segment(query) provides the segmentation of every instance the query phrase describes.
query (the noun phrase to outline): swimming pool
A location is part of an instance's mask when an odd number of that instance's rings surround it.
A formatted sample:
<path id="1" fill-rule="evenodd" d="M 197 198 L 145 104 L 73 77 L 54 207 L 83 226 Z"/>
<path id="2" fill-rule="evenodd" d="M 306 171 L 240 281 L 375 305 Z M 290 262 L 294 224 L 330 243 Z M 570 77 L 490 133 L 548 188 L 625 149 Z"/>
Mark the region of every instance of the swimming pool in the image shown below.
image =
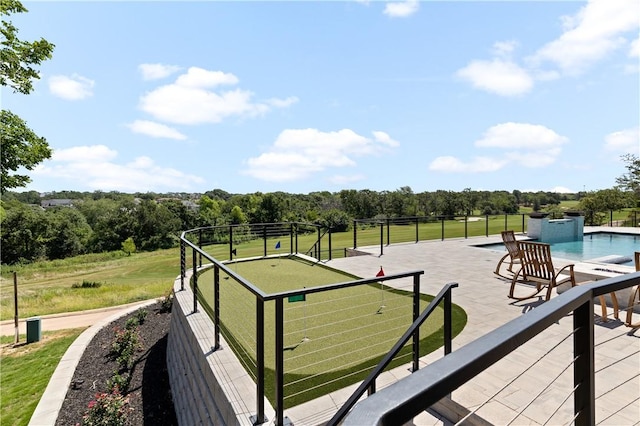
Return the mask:
<path id="1" fill-rule="evenodd" d="M 607 233 L 592 233 L 590 234 L 585 234 L 582 241 L 576 241 L 556 243 L 551 244 L 552 255 L 554 257 L 577 261 L 586 261 L 612 255 L 629 258 L 628 262 L 614 262 L 621 265 L 634 266 L 633 256 L 635 251 L 640 251 L 640 235 Z M 504 244 L 494 244 L 482 246 L 484 248 L 500 249 L 500 245 L 504 250 Z"/>

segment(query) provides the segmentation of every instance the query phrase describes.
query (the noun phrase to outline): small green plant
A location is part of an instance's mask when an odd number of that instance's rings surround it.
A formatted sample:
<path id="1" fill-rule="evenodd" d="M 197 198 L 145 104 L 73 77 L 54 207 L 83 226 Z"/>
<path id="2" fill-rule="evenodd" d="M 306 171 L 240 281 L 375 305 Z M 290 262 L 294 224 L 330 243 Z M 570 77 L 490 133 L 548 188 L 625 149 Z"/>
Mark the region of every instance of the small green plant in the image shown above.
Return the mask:
<path id="1" fill-rule="evenodd" d="M 162 298 L 158 299 L 158 301 L 160 304 L 160 312 L 170 312 L 172 308 L 173 300 L 173 292 L 171 292 Z"/>
<path id="2" fill-rule="evenodd" d="M 102 286 L 102 282 L 82 280 L 82 283 L 73 283 L 71 287 L 75 289 L 78 288 L 98 288 Z"/>
<path id="3" fill-rule="evenodd" d="M 125 426 L 127 419 L 127 414 L 129 411 L 128 402 L 128 398 L 123 396 L 117 386 L 109 393 L 100 393 L 96 394 L 95 399 L 89 403 L 87 412 L 83 417 L 81 425 L 85 426 Z"/>
<path id="4" fill-rule="evenodd" d="M 114 340 L 111 346 L 111 354 L 116 360 L 121 369 L 130 370 L 133 365 L 133 356 L 138 348 L 139 346 L 139 336 L 137 327 L 132 327 L 134 328 L 116 329 Z"/>
<path id="5" fill-rule="evenodd" d="M 148 313 L 147 309 L 141 308 L 136 311 L 135 316 L 138 322 L 138 324 L 143 324 Z"/>
<path id="6" fill-rule="evenodd" d="M 137 317 L 130 317 L 125 323 L 125 329 L 129 330 L 133 329 L 139 325 L 139 321 Z"/>
<path id="7" fill-rule="evenodd" d="M 117 390 L 122 392 L 126 393 L 129 387 L 130 381 L 132 376 L 127 372 L 120 374 L 116 371 L 111 378 L 107 381 L 106 386 L 107 384 L 107 390 L 111 393 Z"/>

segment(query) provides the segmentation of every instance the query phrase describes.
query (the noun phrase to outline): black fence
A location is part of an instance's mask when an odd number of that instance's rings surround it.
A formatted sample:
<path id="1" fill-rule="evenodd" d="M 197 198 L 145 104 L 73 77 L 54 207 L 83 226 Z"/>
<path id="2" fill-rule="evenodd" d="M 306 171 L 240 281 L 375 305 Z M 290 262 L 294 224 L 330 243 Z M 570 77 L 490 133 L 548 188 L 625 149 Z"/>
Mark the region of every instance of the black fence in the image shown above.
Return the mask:
<path id="1" fill-rule="evenodd" d="M 192 241 L 195 237 L 199 242 L 202 234 L 200 229 L 184 232 L 181 237 L 181 289 L 184 289 L 186 273 L 188 267 L 187 250 L 191 249 L 191 267 L 194 272 L 191 277 L 191 285 L 194 294 L 193 305 L 194 312 L 198 310 L 200 297 L 200 286 L 205 285 L 213 287 L 213 306 L 206 310 L 213 320 L 215 341 L 213 351 L 221 348 L 220 336 L 221 330 L 221 312 L 226 309 L 233 310 L 235 306 L 226 306 L 220 297 L 220 275 L 222 271 L 230 278 L 224 285 L 237 285 L 248 291 L 255 300 L 256 390 L 257 399 L 256 414 L 252 419 L 254 424 L 260 424 L 266 421 L 264 413 L 265 383 L 265 321 L 270 320 L 275 321 L 275 395 L 276 425 L 285 425 L 284 411 L 284 330 L 283 308 L 285 299 L 289 301 L 306 298 L 310 294 L 332 291 L 346 288 L 380 283 L 411 277 L 413 284 L 412 298 L 413 302 L 413 321 L 422 323 L 435 306 L 442 302 L 445 315 L 449 316 L 445 321 L 444 333 L 445 351 L 451 352 L 451 289 L 458 285 L 451 284 L 446 287 L 420 316 L 420 277 L 425 271 L 411 271 L 403 273 L 306 288 L 290 291 L 268 294 L 238 274 L 228 265 L 212 256 Z M 213 270 L 213 282 L 200 283 L 197 272 L 203 257 Z M 408 333 L 413 340 L 411 348 L 414 368 L 417 369 L 419 354 L 419 331 L 415 327 Z M 274 318 L 265 318 L 265 306 L 268 302 L 274 304 Z M 375 379 L 369 386 L 375 388 Z"/>

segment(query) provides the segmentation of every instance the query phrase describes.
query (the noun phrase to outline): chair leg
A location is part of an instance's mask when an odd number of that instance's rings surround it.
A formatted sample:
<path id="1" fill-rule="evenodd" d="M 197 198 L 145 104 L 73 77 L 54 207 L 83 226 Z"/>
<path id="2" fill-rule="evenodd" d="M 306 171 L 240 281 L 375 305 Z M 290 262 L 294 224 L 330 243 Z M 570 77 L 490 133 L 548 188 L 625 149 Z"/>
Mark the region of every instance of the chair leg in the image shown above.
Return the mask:
<path id="1" fill-rule="evenodd" d="M 614 313 L 614 315 L 615 319 L 619 320 L 619 307 L 616 294 L 614 293 L 616 292 L 611 292 L 610 294 L 612 302 Z"/>
<path id="2" fill-rule="evenodd" d="M 601 308 L 601 312 L 602 312 L 601 316 L 603 321 L 606 322 L 608 321 L 607 308 L 606 301 L 603 295 L 600 295 L 599 297 Z"/>
<path id="3" fill-rule="evenodd" d="M 632 323 L 632 316 L 635 304 L 637 298 L 640 305 L 640 286 L 637 286 L 635 290 L 630 297 L 628 303 L 627 308 L 626 319 L 624 324 L 629 327 L 640 327 L 640 322 Z"/>

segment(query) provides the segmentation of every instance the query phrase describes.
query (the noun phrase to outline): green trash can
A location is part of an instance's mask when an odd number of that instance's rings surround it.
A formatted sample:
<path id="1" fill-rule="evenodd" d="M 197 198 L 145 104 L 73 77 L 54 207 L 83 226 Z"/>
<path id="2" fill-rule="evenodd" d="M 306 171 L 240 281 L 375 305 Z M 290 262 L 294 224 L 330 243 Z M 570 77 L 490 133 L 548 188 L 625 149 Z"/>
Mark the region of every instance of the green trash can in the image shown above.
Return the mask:
<path id="1" fill-rule="evenodd" d="M 37 342 L 41 340 L 41 319 L 38 317 L 26 318 L 26 343 Z"/>

